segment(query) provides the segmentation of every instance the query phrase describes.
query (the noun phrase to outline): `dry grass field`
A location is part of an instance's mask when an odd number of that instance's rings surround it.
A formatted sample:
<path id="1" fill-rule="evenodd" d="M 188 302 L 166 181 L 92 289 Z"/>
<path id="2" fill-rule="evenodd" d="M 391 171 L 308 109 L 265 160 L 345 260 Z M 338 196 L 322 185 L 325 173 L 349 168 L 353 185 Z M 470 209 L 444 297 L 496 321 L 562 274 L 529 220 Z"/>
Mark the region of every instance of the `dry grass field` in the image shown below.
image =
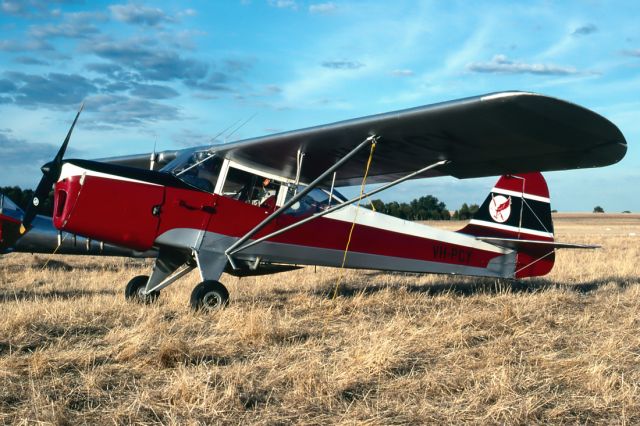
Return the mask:
<path id="1" fill-rule="evenodd" d="M 224 275 L 222 280 L 231 292 L 232 303 L 224 312 L 196 315 L 188 310 L 188 297 L 198 278 L 195 272 L 164 291 L 157 305 L 145 306 L 125 302 L 122 288 L 131 277 L 148 272 L 149 262 L 107 258 L 56 257 L 44 268 L 48 256 L 10 255 L 0 258 L 0 422 L 10 424 L 216 424 L 300 424 L 549 423 L 638 424 L 640 415 L 640 216 L 567 215 L 556 217 L 557 237 L 560 241 L 602 244 L 598 251 L 560 251 L 554 272 L 545 278 L 516 282 L 366 271 L 345 271 L 335 300 L 330 295 L 341 273 L 338 269 L 312 268 L 271 276 L 239 279 Z M 456 229 L 461 223 L 435 224 Z"/>

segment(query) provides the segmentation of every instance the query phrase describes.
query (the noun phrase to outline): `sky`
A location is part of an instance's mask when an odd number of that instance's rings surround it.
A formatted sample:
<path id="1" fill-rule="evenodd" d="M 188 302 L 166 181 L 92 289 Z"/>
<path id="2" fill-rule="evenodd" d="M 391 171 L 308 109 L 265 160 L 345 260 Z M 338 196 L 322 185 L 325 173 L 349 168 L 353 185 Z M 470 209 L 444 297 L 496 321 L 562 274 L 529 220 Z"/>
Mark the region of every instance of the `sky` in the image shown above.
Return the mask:
<path id="1" fill-rule="evenodd" d="M 503 90 L 531 91 L 563 99 L 590 108 L 618 125 L 630 146 L 622 162 L 606 168 L 545 173 L 551 190 L 552 207 L 561 211 L 590 211 L 598 204 L 609 212 L 640 211 L 640 149 L 636 146 L 640 139 L 640 1 L 410 1 L 194 0 L 151 2 L 56 0 L 0 0 L 0 186 L 35 187 L 41 176 L 39 167 L 55 155 L 82 101 L 86 107 L 73 135 L 67 157 L 96 158 L 129 154 L 225 142 Z M 496 178 L 460 180 L 446 177 L 407 182 L 379 196 L 384 200 L 407 201 L 430 193 L 454 210 L 464 202 L 481 204 Z"/>

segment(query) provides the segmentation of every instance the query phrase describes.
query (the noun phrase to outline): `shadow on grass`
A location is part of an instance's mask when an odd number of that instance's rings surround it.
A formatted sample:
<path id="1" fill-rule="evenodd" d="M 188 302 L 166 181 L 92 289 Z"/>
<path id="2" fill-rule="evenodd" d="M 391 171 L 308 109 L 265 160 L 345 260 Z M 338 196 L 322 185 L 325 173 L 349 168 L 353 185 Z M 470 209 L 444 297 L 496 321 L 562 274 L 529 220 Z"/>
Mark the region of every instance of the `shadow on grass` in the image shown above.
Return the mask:
<path id="1" fill-rule="evenodd" d="M 374 294 L 387 289 L 403 289 L 410 293 L 417 293 L 430 295 L 451 294 L 461 296 L 471 296 L 477 294 L 528 293 L 532 293 L 554 289 L 564 289 L 585 294 L 612 283 L 621 288 L 625 288 L 639 281 L 631 277 L 613 276 L 587 282 L 575 283 L 556 282 L 546 279 L 539 278 L 523 280 L 491 279 L 486 278 L 470 279 L 457 279 L 445 278 L 443 283 L 433 284 L 414 284 L 398 283 L 365 285 L 359 280 L 346 281 L 338 286 L 336 291 L 336 282 L 327 282 L 319 289 L 313 293 L 315 296 L 327 298 L 340 297 L 353 297 L 357 295 L 365 295 Z M 386 273 L 371 273 L 366 276 L 390 275 Z"/>
<path id="2" fill-rule="evenodd" d="M 65 300 L 74 299 L 91 296 L 104 295 L 115 295 L 121 292 L 113 290 L 99 290 L 95 291 L 79 290 L 70 290 L 64 291 L 54 290 L 43 292 L 20 290 L 16 291 L 8 291 L 0 292 L 0 303 L 4 303 L 18 301 L 31 301 L 47 299 L 60 299 Z"/>

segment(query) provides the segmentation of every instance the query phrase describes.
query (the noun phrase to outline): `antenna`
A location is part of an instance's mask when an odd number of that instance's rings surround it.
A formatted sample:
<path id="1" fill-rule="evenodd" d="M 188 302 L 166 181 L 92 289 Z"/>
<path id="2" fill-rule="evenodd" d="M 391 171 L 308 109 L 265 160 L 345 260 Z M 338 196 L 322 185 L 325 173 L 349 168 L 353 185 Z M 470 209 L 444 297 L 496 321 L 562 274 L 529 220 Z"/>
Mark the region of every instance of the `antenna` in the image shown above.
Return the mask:
<path id="1" fill-rule="evenodd" d="M 237 120 L 223 130 L 210 139 L 210 142 L 214 143 L 216 139 L 223 134 L 228 130 L 233 127 L 237 125 L 240 121 L 240 119 Z"/>
<path id="2" fill-rule="evenodd" d="M 247 119 L 241 124 L 232 131 L 225 139 L 225 144 L 228 138 L 229 138 L 255 117 L 258 113 L 256 112 Z"/>

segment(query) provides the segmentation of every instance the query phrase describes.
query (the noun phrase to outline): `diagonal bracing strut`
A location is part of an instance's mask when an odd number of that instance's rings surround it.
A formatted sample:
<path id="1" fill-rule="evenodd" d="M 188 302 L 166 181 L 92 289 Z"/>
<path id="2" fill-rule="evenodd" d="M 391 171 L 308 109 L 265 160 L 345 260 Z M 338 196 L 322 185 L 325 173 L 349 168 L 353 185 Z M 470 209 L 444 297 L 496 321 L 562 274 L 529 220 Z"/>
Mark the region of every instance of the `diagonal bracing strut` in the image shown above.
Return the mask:
<path id="1" fill-rule="evenodd" d="M 333 212 L 353 203 L 376 194 L 405 181 L 433 168 L 447 164 L 451 161 L 444 160 L 432 164 L 425 167 L 380 187 L 370 192 L 362 194 L 347 201 L 340 203 L 335 206 L 294 223 L 255 240 L 241 247 L 232 249 L 233 248 L 228 249 L 226 253 L 229 257 L 241 251 L 253 246 L 270 238 L 274 237 L 304 224 Z M 236 248 L 239 244 L 235 244 Z"/>
<path id="2" fill-rule="evenodd" d="M 352 158 L 356 153 L 369 144 L 378 140 L 378 136 L 372 135 L 367 138 L 318 177 L 301 191 L 299 192 L 282 206 L 266 218 L 227 249 L 225 253 L 232 267 L 237 269 L 231 256 L 239 250 L 235 250 L 262 229 L 317 186 L 328 176 Z"/>

